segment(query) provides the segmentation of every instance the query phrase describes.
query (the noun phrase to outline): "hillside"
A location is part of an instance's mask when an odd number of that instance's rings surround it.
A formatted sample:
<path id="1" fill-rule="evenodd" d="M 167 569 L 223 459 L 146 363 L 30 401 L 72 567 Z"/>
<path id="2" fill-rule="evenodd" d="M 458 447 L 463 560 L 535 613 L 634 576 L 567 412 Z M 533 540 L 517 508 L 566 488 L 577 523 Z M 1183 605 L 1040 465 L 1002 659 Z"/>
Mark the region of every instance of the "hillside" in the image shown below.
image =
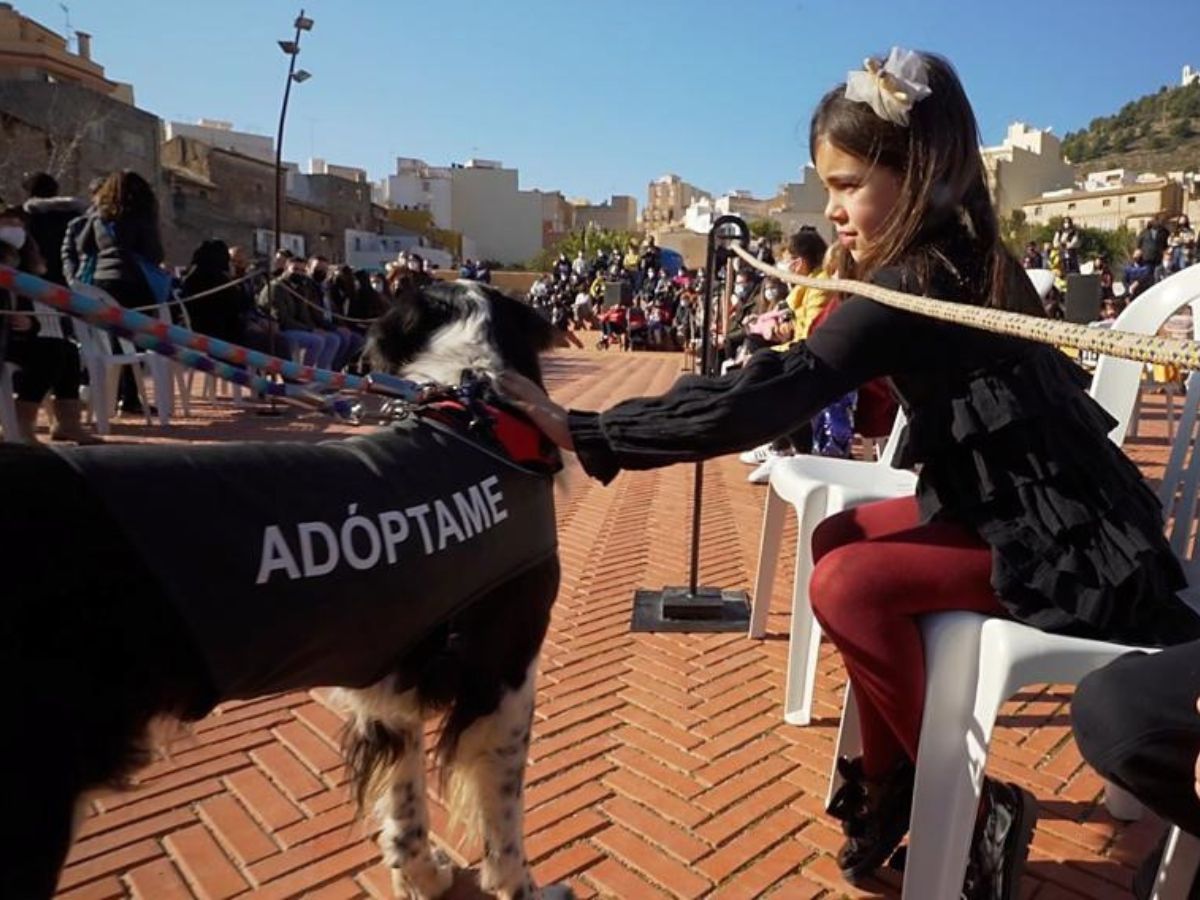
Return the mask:
<path id="1" fill-rule="evenodd" d="M 1200 170 L 1200 82 L 1186 87 L 1162 88 L 1157 92 L 1127 103 L 1114 115 L 1092 119 L 1087 128 L 1066 134 L 1063 143 L 1063 153 L 1076 167 L 1077 173 L 1123 167 L 1139 171 Z"/>

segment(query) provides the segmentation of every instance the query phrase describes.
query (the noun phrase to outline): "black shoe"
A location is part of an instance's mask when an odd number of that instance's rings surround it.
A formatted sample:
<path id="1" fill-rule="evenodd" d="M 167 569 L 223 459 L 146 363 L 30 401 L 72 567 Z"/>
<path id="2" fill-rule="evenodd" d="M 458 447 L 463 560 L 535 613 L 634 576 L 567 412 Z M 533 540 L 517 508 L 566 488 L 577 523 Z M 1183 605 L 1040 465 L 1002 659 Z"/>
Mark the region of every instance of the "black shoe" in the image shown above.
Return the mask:
<path id="1" fill-rule="evenodd" d="M 964 900 L 1010 900 L 1018 895 L 1020 880 L 1037 816 L 1037 801 L 1031 794 L 1018 786 L 985 779 L 982 801 L 988 805 L 973 837 L 962 894 Z"/>
<path id="2" fill-rule="evenodd" d="M 845 782 L 836 793 L 828 809 L 829 814 L 843 822 L 843 831 L 847 838 L 837 855 L 837 862 L 844 878 L 852 885 L 858 885 L 873 873 L 891 856 L 908 830 L 911 810 L 914 770 L 907 762 L 898 767 L 887 777 L 878 781 L 869 780 L 863 773 L 861 759 L 849 760 L 840 757 L 837 764 L 838 770 Z"/>

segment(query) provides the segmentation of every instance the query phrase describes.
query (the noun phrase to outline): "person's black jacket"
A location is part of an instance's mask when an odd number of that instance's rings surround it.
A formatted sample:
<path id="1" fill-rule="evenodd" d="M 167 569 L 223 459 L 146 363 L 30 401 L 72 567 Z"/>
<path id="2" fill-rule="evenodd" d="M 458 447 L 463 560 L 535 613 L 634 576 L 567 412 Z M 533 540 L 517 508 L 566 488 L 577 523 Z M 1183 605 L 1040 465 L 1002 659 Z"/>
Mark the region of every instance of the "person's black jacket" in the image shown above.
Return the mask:
<path id="1" fill-rule="evenodd" d="M 72 279 L 79 275 L 86 258 L 95 257 L 96 263 L 93 278 L 95 282 L 126 284 L 141 290 L 145 285 L 145 278 L 138 263 L 138 257 L 153 266 L 163 262 L 164 254 L 157 222 L 148 219 L 134 218 L 106 221 L 96 212 L 92 211 L 85 215 L 83 222 L 74 221 L 69 224 L 67 236 L 62 246 L 62 270 L 65 278 Z"/>
<path id="2" fill-rule="evenodd" d="M 249 296 L 237 286 L 227 286 L 215 293 L 208 294 L 187 304 L 188 313 L 192 328 L 196 332 L 235 343 L 239 343 L 243 332 L 243 318 L 252 306 Z M 181 295 L 187 298 L 210 291 L 228 283 L 231 279 L 228 250 L 223 241 L 204 241 L 193 255 L 191 265 L 183 277 Z"/>
<path id="3" fill-rule="evenodd" d="M 31 198 L 25 202 L 24 209 L 29 217 L 28 224 L 30 236 L 37 246 L 46 265 L 46 271 L 42 277 L 57 284 L 66 285 L 63 269 L 61 252 L 69 223 L 86 212 L 87 204 L 78 198 L 68 197 L 50 197 L 46 198 Z"/>

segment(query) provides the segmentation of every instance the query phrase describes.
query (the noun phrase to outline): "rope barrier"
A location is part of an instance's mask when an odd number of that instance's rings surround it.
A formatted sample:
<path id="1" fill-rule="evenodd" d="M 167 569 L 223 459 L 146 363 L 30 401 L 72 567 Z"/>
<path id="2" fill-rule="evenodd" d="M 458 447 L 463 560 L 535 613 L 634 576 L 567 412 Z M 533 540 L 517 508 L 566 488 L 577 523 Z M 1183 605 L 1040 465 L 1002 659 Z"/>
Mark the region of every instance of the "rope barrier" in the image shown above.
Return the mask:
<path id="1" fill-rule="evenodd" d="M 342 315 L 317 305 L 291 287 L 282 279 L 278 279 L 268 284 L 268 290 L 272 290 L 276 286 L 281 287 L 308 306 L 318 311 L 324 316 L 356 324 L 372 324 L 378 318 L 362 319 Z"/>
<path id="2" fill-rule="evenodd" d="M 139 311 L 145 311 L 186 304 L 196 300 L 202 299 L 225 290 L 241 283 L 257 277 L 267 271 L 266 267 L 254 269 L 243 276 L 213 288 L 185 297 L 180 297 L 174 300 L 134 307 L 129 308 Z"/>
<path id="3" fill-rule="evenodd" d="M 1200 369 L 1200 342 L 1098 328 L 1001 310 L 978 307 L 908 294 L 849 279 L 831 278 L 816 279 L 788 272 L 762 262 L 736 244 L 730 247 L 736 255 L 755 269 L 789 284 L 867 297 L 891 307 L 952 323 L 1056 346 L 1067 346 L 1139 362 L 1173 365 L 1188 369 Z"/>
<path id="4" fill-rule="evenodd" d="M 0 266 L 0 286 L 56 309 L 86 320 L 107 330 L 127 332 L 134 336 L 143 335 L 169 345 L 185 348 L 240 366 L 252 367 L 302 383 L 314 382 L 331 388 L 362 392 L 366 386 L 364 380 L 357 376 L 307 366 L 197 333 L 176 325 L 71 290 L 6 266 Z"/>

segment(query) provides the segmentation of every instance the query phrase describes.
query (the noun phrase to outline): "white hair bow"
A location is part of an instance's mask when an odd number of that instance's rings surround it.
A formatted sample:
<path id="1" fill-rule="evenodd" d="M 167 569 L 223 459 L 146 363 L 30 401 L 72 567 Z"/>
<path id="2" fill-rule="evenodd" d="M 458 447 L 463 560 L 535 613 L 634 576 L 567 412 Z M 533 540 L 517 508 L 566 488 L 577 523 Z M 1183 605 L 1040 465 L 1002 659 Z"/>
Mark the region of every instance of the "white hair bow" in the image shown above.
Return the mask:
<path id="1" fill-rule="evenodd" d="M 865 59 L 864 70 L 848 73 L 845 95 L 851 101 L 867 103 L 879 117 L 898 125 L 907 126 L 912 106 L 932 93 L 927 83 L 927 73 L 924 59 L 916 52 L 893 46 L 885 64 L 874 58 Z"/>

